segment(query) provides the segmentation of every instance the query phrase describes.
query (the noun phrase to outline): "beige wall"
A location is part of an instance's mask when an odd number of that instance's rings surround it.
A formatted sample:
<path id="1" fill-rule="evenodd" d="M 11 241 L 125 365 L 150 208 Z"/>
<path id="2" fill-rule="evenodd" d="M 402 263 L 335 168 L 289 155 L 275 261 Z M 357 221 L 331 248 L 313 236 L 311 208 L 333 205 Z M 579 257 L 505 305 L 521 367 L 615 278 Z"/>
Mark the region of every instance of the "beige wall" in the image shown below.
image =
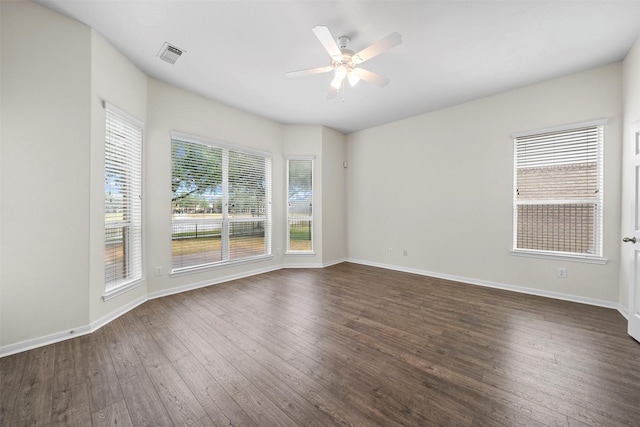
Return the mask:
<path id="1" fill-rule="evenodd" d="M 640 38 L 632 48 L 623 63 L 623 105 L 624 117 L 623 136 L 624 140 L 623 147 L 623 166 L 625 166 L 629 156 L 632 152 L 633 144 L 631 129 L 632 124 L 637 125 L 640 121 Z M 620 236 L 628 236 L 632 229 L 631 218 L 633 195 L 633 184 L 634 174 L 631 168 L 622 169 L 623 177 L 622 205 L 621 209 L 622 215 Z M 622 260 L 620 267 L 620 303 L 623 310 L 627 311 L 629 307 L 629 295 L 630 271 L 633 254 L 630 245 L 626 244 L 621 247 Z"/>
<path id="2" fill-rule="evenodd" d="M 320 267 L 346 260 L 346 209 L 345 205 L 346 197 L 346 174 L 342 164 L 346 157 L 346 136 L 330 128 L 317 125 L 288 125 L 284 128 L 283 149 L 285 156 L 314 156 L 314 198 L 313 202 L 314 210 L 313 236 L 314 254 L 284 254 L 284 265 L 288 267 Z M 286 241 L 283 239 L 283 250 L 286 250 Z M 286 240 L 286 229 L 283 236 Z M 286 227 L 286 211 L 284 227 Z"/>
<path id="3" fill-rule="evenodd" d="M 342 166 L 346 158 L 346 136 L 336 131 L 323 126 L 322 131 L 322 190 L 320 194 L 322 198 L 322 209 L 321 213 L 323 230 L 322 235 L 322 262 L 324 266 L 342 261 L 347 258 L 346 235 L 346 169 Z"/>
<path id="4" fill-rule="evenodd" d="M 492 285 L 524 288 L 613 304 L 618 302 L 618 284 L 620 204 L 620 169 L 622 114 L 621 63 L 561 78 L 348 135 L 348 238 L 349 258 L 357 261 Z M 589 120 L 609 118 L 605 131 L 604 255 L 610 263 L 602 265 L 511 256 L 512 235 L 513 147 L 511 133 Z M 558 279 L 555 272 L 558 267 L 568 268 L 568 279 Z"/>
<path id="5" fill-rule="evenodd" d="M 0 346 L 52 335 L 64 336 L 89 323 L 89 203 L 91 116 L 91 30 L 86 26 L 29 2 L 2 2 L 1 40 L 2 74 L 1 86 L 2 112 L 1 146 L 2 156 L 2 251 L 0 281 Z"/>

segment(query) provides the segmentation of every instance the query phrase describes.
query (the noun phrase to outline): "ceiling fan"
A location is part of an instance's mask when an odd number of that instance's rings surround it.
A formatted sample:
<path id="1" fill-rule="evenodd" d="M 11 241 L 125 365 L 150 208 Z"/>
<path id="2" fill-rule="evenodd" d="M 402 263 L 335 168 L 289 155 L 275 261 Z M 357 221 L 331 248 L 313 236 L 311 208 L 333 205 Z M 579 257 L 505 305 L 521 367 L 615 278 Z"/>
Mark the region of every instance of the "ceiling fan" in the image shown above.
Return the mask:
<path id="1" fill-rule="evenodd" d="M 289 78 L 329 72 L 334 71 L 334 77 L 330 84 L 327 98 L 334 98 L 342 87 L 346 78 L 352 87 L 362 80 L 382 87 L 389 83 L 389 79 L 383 76 L 360 67 L 362 63 L 402 43 L 401 35 L 395 32 L 356 53 L 346 47 L 350 40 L 348 36 L 342 36 L 335 39 L 326 26 L 316 26 L 312 30 L 331 57 L 331 63 L 327 66 L 287 72 Z"/>

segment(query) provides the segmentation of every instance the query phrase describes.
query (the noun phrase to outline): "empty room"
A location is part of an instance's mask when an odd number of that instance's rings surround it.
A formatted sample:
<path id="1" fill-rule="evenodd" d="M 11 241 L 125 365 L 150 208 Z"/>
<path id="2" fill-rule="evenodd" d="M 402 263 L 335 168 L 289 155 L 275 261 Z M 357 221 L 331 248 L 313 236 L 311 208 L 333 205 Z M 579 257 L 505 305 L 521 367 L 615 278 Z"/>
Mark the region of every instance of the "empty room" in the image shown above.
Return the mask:
<path id="1" fill-rule="evenodd" d="M 640 426 L 640 0 L 407 1 L 177 0 L 0 0 L 0 426 L 53 425 L 82 426 Z"/>

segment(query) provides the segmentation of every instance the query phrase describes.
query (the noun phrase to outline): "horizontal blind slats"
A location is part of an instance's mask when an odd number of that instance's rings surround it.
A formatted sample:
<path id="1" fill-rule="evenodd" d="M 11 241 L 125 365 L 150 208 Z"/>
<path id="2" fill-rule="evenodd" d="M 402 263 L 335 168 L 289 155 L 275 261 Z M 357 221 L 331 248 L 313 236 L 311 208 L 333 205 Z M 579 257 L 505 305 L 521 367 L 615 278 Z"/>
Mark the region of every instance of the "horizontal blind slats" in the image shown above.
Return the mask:
<path id="1" fill-rule="evenodd" d="M 142 277 L 142 201 L 141 197 L 142 183 L 142 128 L 129 122 L 127 118 L 119 115 L 108 108 L 106 112 L 105 153 L 105 290 L 110 291 Z"/>
<path id="2" fill-rule="evenodd" d="M 172 143 L 172 263 L 174 270 L 225 262 L 268 254 L 271 236 L 270 202 L 271 198 L 271 159 L 261 155 L 196 141 L 173 137 Z"/>
<path id="3" fill-rule="evenodd" d="M 600 255 L 601 243 L 602 163 L 604 129 L 602 125 L 580 128 L 514 138 L 515 162 L 514 231 L 514 248 L 524 249 Z"/>

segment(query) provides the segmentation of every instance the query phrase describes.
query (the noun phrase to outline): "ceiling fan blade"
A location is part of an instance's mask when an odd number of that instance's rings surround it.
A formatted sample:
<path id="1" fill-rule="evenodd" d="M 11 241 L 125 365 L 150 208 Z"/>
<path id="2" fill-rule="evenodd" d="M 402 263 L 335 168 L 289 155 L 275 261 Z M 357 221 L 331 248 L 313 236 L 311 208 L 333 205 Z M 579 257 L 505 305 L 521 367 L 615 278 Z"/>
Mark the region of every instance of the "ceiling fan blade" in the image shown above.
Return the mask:
<path id="1" fill-rule="evenodd" d="M 355 54 L 352 58 L 355 64 L 359 64 L 372 58 L 380 54 L 385 51 L 394 47 L 402 43 L 402 38 L 400 34 L 396 31 L 366 48 Z"/>
<path id="2" fill-rule="evenodd" d="M 381 75 L 362 68 L 356 68 L 351 72 L 355 72 L 360 79 L 367 82 L 383 87 L 387 85 L 390 81 L 388 78 Z"/>
<path id="3" fill-rule="evenodd" d="M 312 30 L 318 39 L 322 44 L 333 60 L 339 60 L 343 57 L 339 47 L 336 42 L 336 40 L 331 34 L 329 30 L 326 26 L 315 26 Z"/>
<path id="4" fill-rule="evenodd" d="M 287 72 L 286 75 L 287 77 L 291 78 L 303 76 L 329 72 L 333 70 L 333 66 L 327 66 L 323 67 L 320 67 L 308 69 L 299 70 Z"/>

